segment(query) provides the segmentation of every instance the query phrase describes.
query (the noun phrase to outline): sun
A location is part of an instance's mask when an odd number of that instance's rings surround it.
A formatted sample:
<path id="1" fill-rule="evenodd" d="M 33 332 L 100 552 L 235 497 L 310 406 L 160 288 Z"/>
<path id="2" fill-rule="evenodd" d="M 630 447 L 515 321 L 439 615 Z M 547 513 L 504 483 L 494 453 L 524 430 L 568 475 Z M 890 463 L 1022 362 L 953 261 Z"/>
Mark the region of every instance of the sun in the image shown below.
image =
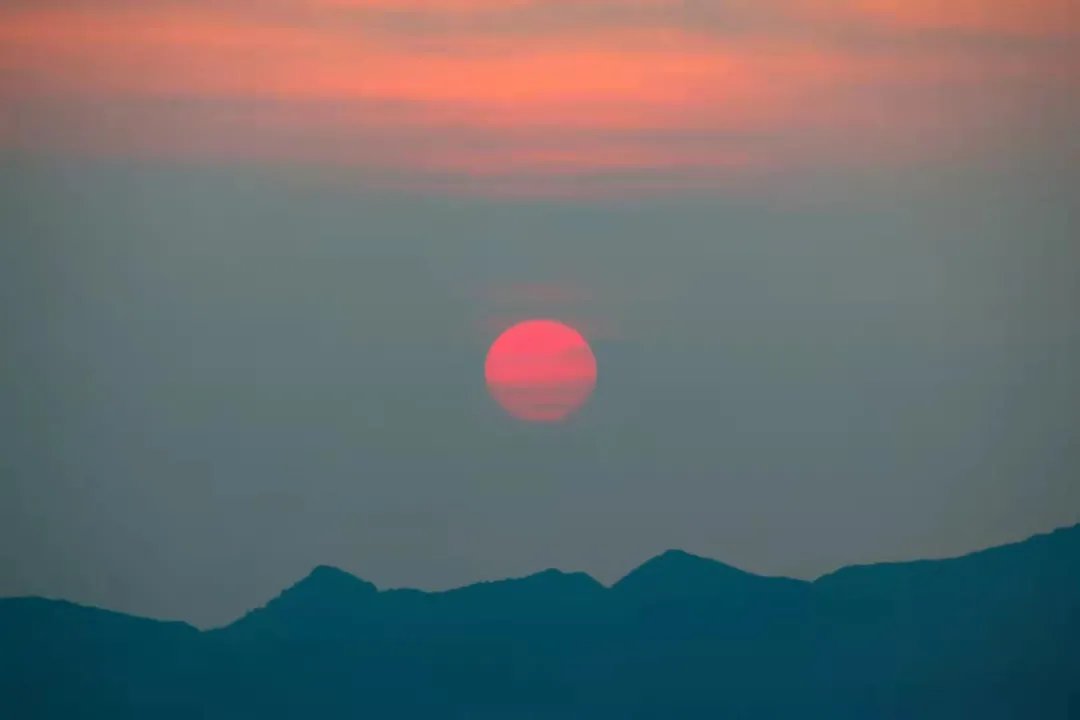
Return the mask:
<path id="1" fill-rule="evenodd" d="M 485 363 L 485 377 L 490 394 L 510 415 L 525 421 L 550 423 L 563 421 L 584 405 L 596 387 L 597 365 L 592 350 L 582 334 L 569 325 L 550 319 L 535 319 L 519 323 L 504 331 L 489 348 Z"/>

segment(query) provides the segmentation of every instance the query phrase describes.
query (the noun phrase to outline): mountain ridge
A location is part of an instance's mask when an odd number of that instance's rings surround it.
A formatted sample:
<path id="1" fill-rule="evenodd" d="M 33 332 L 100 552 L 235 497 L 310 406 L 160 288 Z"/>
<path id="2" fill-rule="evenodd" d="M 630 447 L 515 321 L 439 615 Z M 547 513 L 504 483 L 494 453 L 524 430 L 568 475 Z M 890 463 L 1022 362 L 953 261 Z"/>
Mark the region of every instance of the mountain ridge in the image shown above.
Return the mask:
<path id="1" fill-rule="evenodd" d="M 599 720 L 741 717 L 756 718 L 889 719 L 1072 720 L 1080 714 L 1080 525 L 952 559 L 849 567 L 813 582 L 760 576 L 682 551 L 666 551 L 642 564 L 608 588 L 585 574 L 553 570 L 434 593 L 403 589 L 383 590 L 338 568 L 319 566 L 268 602 L 224 627 L 202 631 L 182 623 L 156 621 L 53 600 L 22 598 L 0 600 L 0 717 L 48 720 L 128 717 L 136 720 L 345 718 L 360 717 L 398 720 L 568 718 Z"/>
<path id="2" fill-rule="evenodd" d="M 1009 549 L 1059 537 L 1072 538 L 1080 547 L 1080 522 L 1031 535 L 1026 538 L 942 558 L 902 560 L 850 564 L 822 574 L 811 581 L 779 575 L 762 575 L 716 560 L 675 548 L 662 551 L 636 566 L 611 584 L 605 585 L 588 573 L 581 571 L 566 571 L 555 568 L 549 568 L 521 576 L 490 580 L 482 580 L 446 589 L 429 591 L 410 587 L 392 587 L 380 588 L 374 583 L 336 566 L 325 564 L 316 565 L 310 572 L 261 606 L 253 609 L 222 626 L 200 628 L 186 621 L 170 618 L 156 618 L 118 611 L 60 598 L 32 595 L 20 595 L 0 597 L 0 602 L 34 600 L 156 622 L 182 624 L 202 632 L 209 632 L 234 624 L 250 613 L 267 606 L 287 593 L 312 581 L 322 584 L 323 579 L 332 577 L 343 583 L 353 582 L 372 589 L 378 594 L 446 595 L 476 588 L 524 581 L 552 574 L 585 578 L 605 590 L 611 591 L 649 565 L 672 557 L 680 559 L 687 558 L 701 562 L 701 566 L 718 566 L 731 571 L 733 576 L 743 576 L 756 579 L 788 581 L 792 583 L 811 585 L 832 581 L 836 578 L 877 568 L 928 566 L 944 564 L 979 556 L 993 555 Z"/>

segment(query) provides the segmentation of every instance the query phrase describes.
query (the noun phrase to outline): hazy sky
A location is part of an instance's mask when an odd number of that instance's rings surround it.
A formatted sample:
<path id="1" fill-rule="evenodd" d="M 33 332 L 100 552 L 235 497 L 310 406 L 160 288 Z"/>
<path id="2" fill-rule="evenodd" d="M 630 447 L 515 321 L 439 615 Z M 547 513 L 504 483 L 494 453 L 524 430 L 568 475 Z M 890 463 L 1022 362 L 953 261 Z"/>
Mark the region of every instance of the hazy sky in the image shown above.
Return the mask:
<path id="1" fill-rule="evenodd" d="M 187 0 L 17 0 L 0 10 L 0 595 L 41 594 L 143 614 L 218 625 L 261 603 L 320 563 L 335 564 L 382 586 L 441 588 L 558 566 L 611 581 L 651 555 L 676 546 L 759 572 L 812 577 L 844 564 L 963 553 L 1080 520 L 1080 49 L 1070 0 L 739 0 L 725 3 L 664 0 Z M 532 425 L 508 418 L 484 388 L 483 355 L 502 328 L 528 317 L 555 317 L 578 327 L 591 342 L 600 372 L 593 399 L 565 425 Z"/>

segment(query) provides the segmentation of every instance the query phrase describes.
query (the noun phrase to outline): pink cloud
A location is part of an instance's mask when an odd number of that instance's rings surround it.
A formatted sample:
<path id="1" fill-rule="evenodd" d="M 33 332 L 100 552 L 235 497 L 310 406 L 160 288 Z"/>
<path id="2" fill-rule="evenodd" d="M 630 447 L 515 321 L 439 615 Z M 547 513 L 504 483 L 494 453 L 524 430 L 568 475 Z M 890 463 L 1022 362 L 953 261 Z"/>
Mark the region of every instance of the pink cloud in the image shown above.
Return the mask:
<path id="1" fill-rule="evenodd" d="M 100 3 L 55 0 L 0 9 L 0 99 L 9 110 L 0 143 L 28 151 L 76 152 L 207 161 L 279 162 L 360 168 L 407 187 L 474 187 L 483 192 L 552 194 L 723 186 L 805 166 L 902 163 L 940 154 L 942 147 L 991 120 L 1008 123 L 1032 101 L 1077 89 L 1076 46 L 1049 42 L 1072 32 L 1066 0 L 933 2 L 880 0 L 766 0 L 725 4 L 724 15 L 695 22 L 682 4 L 663 0 L 594 0 L 576 5 L 551 0 L 407 2 L 376 0 L 232 0 L 222 3 Z M 912 32 L 961 31 L 992 37 L 1046 38 L 1048 42 L 974 48 L 964 43 L 852 43 L 852 30 L 910 39 Z M 546 21 L 589 9 L 596 11 L 577 26 Z M 446 18 L 495 18 L 501 23 L 446 23 Z M 339 12 L 362 14 L 356 22 L 336 22 Z"/>

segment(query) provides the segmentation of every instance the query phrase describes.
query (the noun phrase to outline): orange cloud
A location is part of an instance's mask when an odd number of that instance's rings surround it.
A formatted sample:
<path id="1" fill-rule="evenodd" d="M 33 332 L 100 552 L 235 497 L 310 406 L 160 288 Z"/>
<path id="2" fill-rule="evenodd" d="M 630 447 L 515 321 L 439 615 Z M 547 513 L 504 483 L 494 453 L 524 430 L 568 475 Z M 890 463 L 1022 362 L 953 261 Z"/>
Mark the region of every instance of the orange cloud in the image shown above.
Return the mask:
<path id="1" fill-rule="evenodd" d="M 403 184 L 488 183 L 544 188 L 684 187 L 816 164 L 845 165 L 863 156 L 877 163 L 909 161 L 918 150 L 931 154 L 987 118 L 1011 118 L 1019 104 L 1075 87 L 1076 75 L 1067 69 L 1076 51 L 1051 45 L 973 49 L 968 45 L 854 45 L 846 39 L 853 26 L 899 31 L 948 30 L 1029 36 L 1063 30 L 1065 0 L 1036 0 L 1056 22 L 1003 0 L 960 0 L 949 5 L 923 0 L 805 0 L 738 0 L 724 9 L 746 23 L 692 22 L 683 5 L 666 0 L 589 0 L 578 5 L 550 0 L 489 1 L 287 0 L 128 4 L 54 0 L 39 6 L 23 3 L 0 11 L 0 100 L 10 109 L 0 143 L 28 150 L 148 155 L 162 158 L 351 165 Z M 575 28 L 530 21 L 536 11 L 570 7 L 606 10 Z M 439 18 L 494 16 L 520 20 L 513 33 L 496 26 L 420 22 Z M 338 11 L 364 12 L 361 22 L 335 22 Z M 405 24 L 373 22 L 370 18 L 410 15 Z M 800 22 L 836 31 L 807 34 Z"/>

